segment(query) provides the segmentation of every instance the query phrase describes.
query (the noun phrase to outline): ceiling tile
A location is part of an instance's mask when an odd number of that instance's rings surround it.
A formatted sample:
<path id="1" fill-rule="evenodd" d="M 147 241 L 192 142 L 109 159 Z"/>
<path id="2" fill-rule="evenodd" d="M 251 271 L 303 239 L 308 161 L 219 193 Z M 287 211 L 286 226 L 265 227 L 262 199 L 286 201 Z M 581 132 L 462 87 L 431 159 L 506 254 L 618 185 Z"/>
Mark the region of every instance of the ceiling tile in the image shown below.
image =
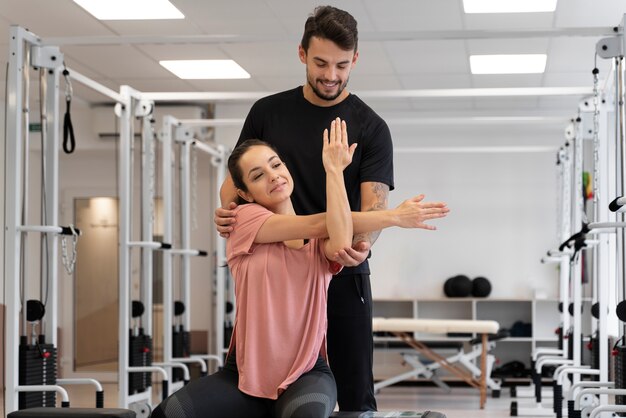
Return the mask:
<path id="1" fill-rule="evenodd" d="M 2 0 L 0 9 L 0 13 L 9 23 L 27 28 L 42 38 L 51 37 L 96 36 L 109 36 L 115 34 L 90 14 L 70 0 L 49 1 L 31 0 Z"/>
<path id="2" fill-rule="evenodd" d="M 237 80 L 187 80 L 191 86 L 202 92 L 208 92 L 213 91 L 220 92 L 245 91 L 243 92 L 254 91 L 262 91 L 263 89 L 261 85 L 254 79 L 241 79 Z"/>
<path id="3" fill-rule="evenodd" d="M 513 54 L 547 54 L 550 40 L 546 38 L 527 38 L 525 39 L 472 39 L 467 41 L 467 49 L 469 55 Z"/>
<path id="4" fill-rule="evenodd" d="M 473 85 L 476 88 L 496 88 L 519 87 L 541 87 L 544 74 L 500 74 L 496 75 L 472 75 Z"/>
<path id="5" fill-rule="evenodd" d="M 395 41 L 383 42 L 388 52 L 389 58 L 397 74 L 402 75 L 421 73 L 467 73 L 469 69 L 469 64 L 467 59 L 465 46 L 463 41 L 448 41 L 439 40 L 435 41 Z"/>
<path id="6" fill-rule="evenodd" d="M 537 29 L 547 29 L 552 28 L 554 17 L 554 13 L 509 13 L 487 14 L 464 14 L 465 29 L 474 30 L 494 30 L 526 29 L 530 28 Z"/>
<path id="7" fill-rule="evenodd" d="M 174 45 L 154 44 L 149 45 L 138 45 L 135 47 L 156 61 L 163 60 L 201 59 L 226 59 L 230 58 L 218 45 L 210 44 L 178 44 Z"/>
<path id="8" fill-rule="evenodd" d="M 564 37 L 551 40 L 550 45 L 546 69 L 550 72 L 564 73 L 571 72 L 589 72 L 590 75 L 594 67 L 595 51 L 599 38 L 593 37 Z M 611 64 L 610 60 L 605 60 L 598 57 L 597 61 L 599 69 L 609 69 Z"/>
<path id="9" fill-rule="evenodd" d="M 172 2 L 182 11 L 186 18 L 206 34 L 232 34 L 236 35 L 273 34 L 285 35 L 287 32 L 280 19 L 275 15 L 273 10 L 263 1 L 228 0 L 194 1 L 176 0 Z M 302 13 L 301 18 L 303 24 L 306 15 Z"/>
<path id="10" fill-rule="evenodd" d="M 562 0 L 557 3 L 555 22 L 556 27 L 583 27 L 606 26 L 612 27 L 620 24 L 626 12 L 626 2 L 623 0 L 603 0 L 599 1 L 579 0 L 570 0 L 564 1 Z"/>
<path id="11" fill-rule="evenodd" d="M 297 43 L 289 42 L 264 42 L 260 43 L 247 43 L 225 44 L 220 47 L 227 57 L 233 59 L 254 77 L 273 76 L 279 75 L 288 76 L 300 74 L 304 72 L 304 66 L 300 61 L 298 55 Z"/>
<path id="12" fill-rule="evenodd" d="M 63 48 L 65 54 L 83 65 L 108 77 L 115 78 L 124 77 L 133 78 L 146 77 L 150 78 L 159 77 L 171 77 L 170 73 L 153 60 L 145 56 L 141 51 L 130 45 L 120 45 L 116 46 L 106 45 L 96 47 L 88 46 L 67 46 Z"/>
<path id="13" fill-rule="evenodd" d="M 399 77 L 401 84 L 404 89 L 441 89 L 464 88 L 472 88 L 472 79 L 470 75 L 466 74 L 454 74 L 422 73 L 423 74 L 405 75 Z"/>
<path id="14" fill-rule="evenodd" d="M 157 37 L 170 36 L 198 35 L 203 33 L 202 29 L 195 24 L 191 19 L 178 19 L 174 20 L 128 20 L 104 21 L 103 24 L 117 34 L 121 36 L 153 36 Z"/>
<path id="15" fill-rule="evenodd" d="M 432 1 L 396 0 L 392 3 L 378 0 L 364 0 L 365 6 L 377 31 L 415 31 L 438 30 L 458 30 L 463 28 L 462 15 L 462 7 L 459 0 L 440 0 Z"/>

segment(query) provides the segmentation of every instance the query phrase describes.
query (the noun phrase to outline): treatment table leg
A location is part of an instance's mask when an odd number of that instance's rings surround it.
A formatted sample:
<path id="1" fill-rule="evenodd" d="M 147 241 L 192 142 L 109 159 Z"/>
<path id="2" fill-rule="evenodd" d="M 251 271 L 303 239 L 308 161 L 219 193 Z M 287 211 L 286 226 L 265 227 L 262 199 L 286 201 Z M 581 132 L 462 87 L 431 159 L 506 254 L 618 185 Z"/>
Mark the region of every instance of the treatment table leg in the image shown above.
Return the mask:
<path id="1" fill-rule="evenodd" d="M 487 391 L 487 381 L 486 383 L 487 375 L 487 350 L 488 338 L 487 334 L 483 333 L 482 336 L 481 368 L 480 387 L 480 408 L 483 409 L 486 401 Z"/>

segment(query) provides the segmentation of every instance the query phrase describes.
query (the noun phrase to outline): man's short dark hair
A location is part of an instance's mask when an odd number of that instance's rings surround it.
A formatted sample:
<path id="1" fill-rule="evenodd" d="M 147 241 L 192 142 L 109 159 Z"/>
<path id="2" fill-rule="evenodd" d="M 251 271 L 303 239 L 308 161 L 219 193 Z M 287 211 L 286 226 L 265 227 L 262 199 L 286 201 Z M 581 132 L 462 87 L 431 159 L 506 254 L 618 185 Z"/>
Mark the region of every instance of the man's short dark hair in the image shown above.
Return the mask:
<path id="1" fill-rule="evenodd" d="M 311 37 L 317 37 L 323 39 L 327 39 L 333 42 L 342 49 L 346 51 L 357 51 L 358 43 L 358 36 L 357 23 L 353 16 L 347 12 L 331 6 L 318 6 L 306 21 L 303 36 L 301 41 L 301 45 L 305 51 L 308 51 L 309 44 Z"/>

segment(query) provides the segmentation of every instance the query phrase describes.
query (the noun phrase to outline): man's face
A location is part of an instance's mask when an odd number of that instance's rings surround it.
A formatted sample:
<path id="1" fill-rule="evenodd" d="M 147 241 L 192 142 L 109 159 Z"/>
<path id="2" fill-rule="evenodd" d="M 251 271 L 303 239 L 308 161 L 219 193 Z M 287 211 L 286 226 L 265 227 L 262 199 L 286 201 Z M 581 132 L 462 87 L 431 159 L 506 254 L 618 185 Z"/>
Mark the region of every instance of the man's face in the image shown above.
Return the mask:
<path id="1" fill-rule="evenodd" d="M 305 51 L 301 46 L 299 50 L 300 59 L 306 66 L 306 71 L 307 83 L 318 98 L 324 101 L 333 101 L 339 98 L 347 85 L 352 67 L 354 66 L 358 57 L 358 52 L 343 50 L 330 40 L 312 37 L 309 43 L 308 51 Z"/>

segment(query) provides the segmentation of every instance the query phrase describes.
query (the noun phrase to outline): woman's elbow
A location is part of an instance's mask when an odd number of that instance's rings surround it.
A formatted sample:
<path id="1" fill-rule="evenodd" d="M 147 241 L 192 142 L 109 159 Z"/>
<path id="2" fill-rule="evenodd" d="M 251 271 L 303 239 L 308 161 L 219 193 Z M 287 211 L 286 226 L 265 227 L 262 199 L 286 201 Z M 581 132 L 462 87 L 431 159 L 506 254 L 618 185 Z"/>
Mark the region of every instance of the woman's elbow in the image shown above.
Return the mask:
<path id="1" fill-rule="evenodd" d="M 329 252 L 333 254 L 337 253 L 341 250 L 344 250 L 351 247 L 352 243 L 351 239 L 346 239 L 348 240 L 336 240 L 338 241 L 331 240 L 328 246 Z"/>

